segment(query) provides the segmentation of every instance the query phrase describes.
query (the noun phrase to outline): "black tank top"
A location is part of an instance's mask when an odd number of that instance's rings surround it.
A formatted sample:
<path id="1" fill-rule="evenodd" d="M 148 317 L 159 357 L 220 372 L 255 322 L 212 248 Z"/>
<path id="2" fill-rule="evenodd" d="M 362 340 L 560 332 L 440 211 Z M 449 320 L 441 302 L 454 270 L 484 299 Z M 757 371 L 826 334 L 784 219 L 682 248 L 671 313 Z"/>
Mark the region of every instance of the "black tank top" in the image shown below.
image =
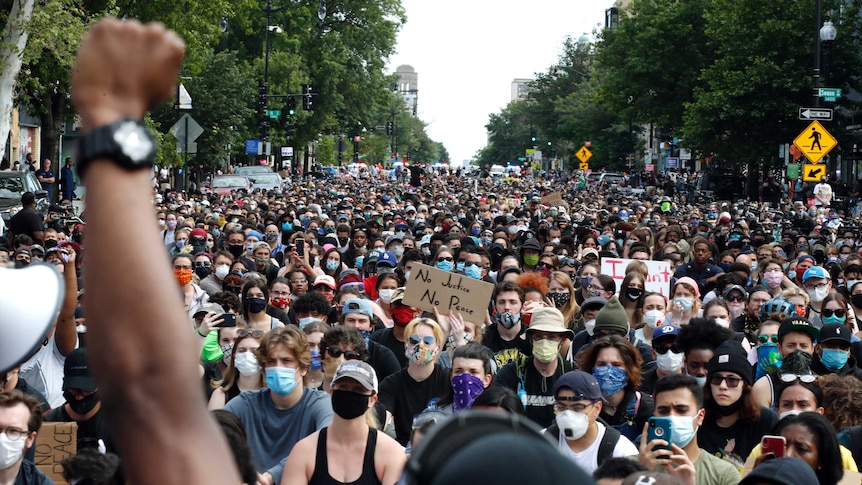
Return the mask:
<path id="1" fill-rule="evenodd" d="M 336 480 L 331 477 L 328 472 L 328 464 L 326 448 L 326 439 L 328 428 L 323 428 L 319 433 L 315 465 L 314 473 L 309 481 L 309 485 L 380 485 L 381 482 L 376 475 L 374 460 L 374 455 L 376 447 L 377 435 L 377 430 L 370 429 L 366 445 L 363 463 L 362 473 L 358 479 L 348 484 Z"/>

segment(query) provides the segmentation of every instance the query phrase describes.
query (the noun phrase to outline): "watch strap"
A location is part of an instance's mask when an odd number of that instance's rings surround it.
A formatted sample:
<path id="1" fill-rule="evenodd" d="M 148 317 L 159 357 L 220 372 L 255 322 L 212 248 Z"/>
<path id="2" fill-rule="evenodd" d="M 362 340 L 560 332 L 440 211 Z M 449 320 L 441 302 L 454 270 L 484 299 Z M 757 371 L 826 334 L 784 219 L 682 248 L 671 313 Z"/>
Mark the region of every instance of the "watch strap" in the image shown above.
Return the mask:
<path id="1" fill-rule="evenodd" d="M 133 161 L 123 153 L 122 149 L 113 137 L 119 127 L 129 122 L 133 122 L 139 126 L 152 138 L 148 128 L 139 120 L 128 117 L 112 123 L 95 127 L 78 139 L 77 146 L 77 170 L 80 177 L 84 181 L 90 165 L 95 159 L 104 159 L 112 161 L 116 164 L 128 170 L 132 170 L 153 167 L 152 155 L 148 161 Z"/>

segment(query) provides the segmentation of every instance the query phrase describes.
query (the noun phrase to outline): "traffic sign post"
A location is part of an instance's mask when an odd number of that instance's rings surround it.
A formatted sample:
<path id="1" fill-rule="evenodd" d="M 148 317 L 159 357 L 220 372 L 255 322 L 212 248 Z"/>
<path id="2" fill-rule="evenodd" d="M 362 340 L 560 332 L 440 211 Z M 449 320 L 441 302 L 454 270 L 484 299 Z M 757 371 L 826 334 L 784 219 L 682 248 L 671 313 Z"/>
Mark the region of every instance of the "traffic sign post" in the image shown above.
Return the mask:
<path id="1" fill-rule="evenodd" d="M 799 116 L 798 116 L 800 120 L 819 120 L 828 121 L 832 120 L 833 116 L 833 110 L 830 108 L 799 108 Z"/>
<path id="2" fill-rule="evenodd" d="M 577 151 L 576 156 L 582 163 L 586 163 L 592 156 L 592 154 L 585 144 Z"/>
<path id="3" fill-rule="evenodd" d="M 794 145 L 813 163 L 817 163 L 837 145 L 837 141 L 818 121 L 814 121 L 793 140 Z"/>

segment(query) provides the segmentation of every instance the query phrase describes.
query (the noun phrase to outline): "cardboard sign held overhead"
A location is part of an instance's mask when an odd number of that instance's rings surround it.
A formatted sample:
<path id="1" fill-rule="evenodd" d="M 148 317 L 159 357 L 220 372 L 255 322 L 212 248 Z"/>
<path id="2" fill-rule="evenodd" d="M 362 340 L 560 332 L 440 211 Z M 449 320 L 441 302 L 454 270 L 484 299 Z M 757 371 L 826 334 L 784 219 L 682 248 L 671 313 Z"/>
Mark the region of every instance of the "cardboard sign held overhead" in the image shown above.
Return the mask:
<path id="1" fill-rule="evenodd" d="M 568 203 L 563 199 L 560 192 L 554 192 L 542 197 L 541 202 L 546 204 L 550 206 L 563 206 L 568 207 Z"/>
<path id="2" fill-rule="evenodd" d="M 659 293 L 668 298 L 670 297 L 670 282 L 674 272 L 668 262 L 664 261 L 643 260 L 648 268 L 648 276 L 645 282 L 645 291 L 649 291 Z M 618 291 L 621 286 L 622 282 L 625 277 L 625 269 L 635 259 L 615 258 L 602 258 L 601 263 L 601 274 L 605 274 L 611 276 L 616 282 Z"/>
<path id="3" fill-rule="evenodd" d="M 464 319 L 471 322 L 483 322 L 495 286 L 486 282 L 468 277 L 464 275 L 440 270 L 430 266 L 414 263 L 410 274 L 410 278 L 405 284 L 404 304 L 431 312 L 436 308 L 441 315 L 448 315 L 450 311 L 455 312 L 460 312 Z"/>
<path id="4" fill-rule="evenodd" d="M 74 422 L 70 423 L 60 422 L 42 423 L 37 436 L 34 461 L 37 467 L 56 483 L 65 483 L 61 462 L 75 454 L 77 450 L 77 432 L 78 424 Z"/>

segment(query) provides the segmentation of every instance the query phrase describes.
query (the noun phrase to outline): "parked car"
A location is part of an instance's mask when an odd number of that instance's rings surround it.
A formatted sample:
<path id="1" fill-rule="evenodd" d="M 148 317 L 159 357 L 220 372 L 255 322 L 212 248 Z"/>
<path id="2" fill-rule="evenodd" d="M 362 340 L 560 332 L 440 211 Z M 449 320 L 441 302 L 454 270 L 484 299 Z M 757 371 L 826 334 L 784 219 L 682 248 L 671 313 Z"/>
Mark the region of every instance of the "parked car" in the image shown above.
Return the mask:
<path id="1" fill-rule="evenodd" d="M 252 190 L 259 189 L 265 192 L 272 190 L 278 191 L 282 190 L 284 181 L 279 174 L 270 172 L 271 173 L 252 173 L 247 175 L 247 178 L 252 182 Z"/>
<path id="2" fill-rule="evenodd" d="M 26 192 L 33 192 L 36 197 L 36 211 L 42 213 L 47 212 L 50 204 L 48 197 L 47 191 L 43 190 L 38 180 L 33 172 L 9 171 L 2 171 L 0 174 L 0 214 L 8 228 L 8 223 L 12 215 L 22 208 L 21 201 L 21 196 Z"/>
<path id="3" fill-rule="evenodd" d="M 599 184 L 603 184 L 608 187 L 612 186 L 616 186 L 622 183 L 626 182 L 624 175 L 620 173 L 612 172 L 606 172 L 602 173 L 599 179 Z"/>
<path id="4" fill-rule="evenodd" d="M 212 180 L 208 189 L 208 193 L 214 193 L 218 195 L 225 195 L 229 194 L 233 191 L 242 191 L 251 192 L 252 188 L 252 184 L 248 177 L 242 175 L 230 174 L 224 175 L 215 175 Z"/>
<path id="5" fill-rule="evenodd" d="M 251 174 L 259 174 L 274 173 L 272 169 L 268 166 L 264 165 L 252 165 L 250 166 L 243 166 L 235 167 L 234 174 L 247 176 Z"/>

